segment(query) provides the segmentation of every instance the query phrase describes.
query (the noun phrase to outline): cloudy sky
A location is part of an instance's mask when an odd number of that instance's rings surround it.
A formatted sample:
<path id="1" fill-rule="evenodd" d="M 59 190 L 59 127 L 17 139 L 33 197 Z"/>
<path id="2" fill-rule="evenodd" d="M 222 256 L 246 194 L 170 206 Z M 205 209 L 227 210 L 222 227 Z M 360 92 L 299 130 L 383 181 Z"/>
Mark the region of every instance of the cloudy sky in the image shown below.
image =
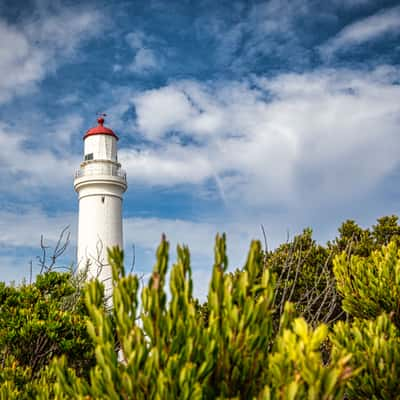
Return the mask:
<path id="1" fill-rule="evenodd" d="M 105 123 L 119 134 L 119 157 L 128 175 L 129 187 L 124 200 L 124 231 L 128 261 L 132 259 L 132 243 L 136 248 L 136 270 L 147 273 L 152 267 L 154 250 L 163 231 L 171 241 L 173 251 L 177 242 L 188 244 L 192 251 L 196 294 L 203 296 L 210 269 L 214 236 L 218 232 L 227 232 L 231 268 L 242 265 L 250 239 L 261 237 L 261 223 L 265 228 L 271 248 L 310 225 L 320 242 L 334 238 L 339 224 L 350 217 L 363 226 L 372 225 L 379 216 L 400 213 L 400 8 L 396 1 L 374 0 L 281 0 L 259 1 L 172 0 L 120 1 L 0 1 L 0 280 L 18 280 L 29 275 L 29 261 L 36 263 L 42 233 L 50 246 L 64 227 L 70 225 L 72 241 L 64 262 L 73 262 L 76 249 L 77 197 L 73 189 L 73 175 L 82 158 L 82 136 L 95 122 L 98 110 L 109 114 Z"/>

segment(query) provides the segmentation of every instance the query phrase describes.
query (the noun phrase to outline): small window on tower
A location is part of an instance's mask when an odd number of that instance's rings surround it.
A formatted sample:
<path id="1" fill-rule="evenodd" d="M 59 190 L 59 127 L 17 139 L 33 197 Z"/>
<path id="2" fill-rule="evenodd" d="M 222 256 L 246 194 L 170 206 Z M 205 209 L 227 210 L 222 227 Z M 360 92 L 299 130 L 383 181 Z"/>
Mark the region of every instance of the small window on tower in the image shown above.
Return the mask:
<path id="1" fill-rule="evenodd" d="M 85 161 L 89 160 L 93 160 L 93 153 L 88 153 L 90 154 L 86 154 L 85 157 Z"/>
<path id="2" fill-rule="evenodd" d="M 106 202 L 105 201 L 105 196 L 102 196 L 101 199 L 102 203 Z"/>

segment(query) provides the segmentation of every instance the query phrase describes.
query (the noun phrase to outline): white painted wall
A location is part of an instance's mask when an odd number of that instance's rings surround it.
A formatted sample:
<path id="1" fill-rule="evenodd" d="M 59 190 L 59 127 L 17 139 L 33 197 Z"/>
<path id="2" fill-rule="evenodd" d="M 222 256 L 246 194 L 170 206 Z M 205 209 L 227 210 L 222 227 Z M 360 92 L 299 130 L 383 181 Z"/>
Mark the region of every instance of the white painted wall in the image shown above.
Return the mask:
<path id="1" fill-rule="evenodd" d="M 86 155 L 93 152 L 94 159 L 99 159 L 108 160 L 112 161 L 117 162 L 117 140 L 114 136 L 108 135 L 97 134 L 86 137 L 84 144 L 84 154 Z"/>
<path id="2" fill-rule="evenodd" d="M 116 139 L 108 135 L 98 134 L 86 137 L 84 147 L 84 154 L 93 153 L 93 160 L 83 161 L 74 181 L 74 185 L 79 197 L 78 244 L 77 256 L 78 270 L 86 269 L 88 264 L 88 279 L 97 278 L 105 284 L 107 298 L 112 293 L 111 270 L 107 258 L 107 248 L 115 246 L 123 247 L 122 216 L 122 202 L 123 194 L 127 188 L 126 179 L 117 162 L 117 152 Z"/>

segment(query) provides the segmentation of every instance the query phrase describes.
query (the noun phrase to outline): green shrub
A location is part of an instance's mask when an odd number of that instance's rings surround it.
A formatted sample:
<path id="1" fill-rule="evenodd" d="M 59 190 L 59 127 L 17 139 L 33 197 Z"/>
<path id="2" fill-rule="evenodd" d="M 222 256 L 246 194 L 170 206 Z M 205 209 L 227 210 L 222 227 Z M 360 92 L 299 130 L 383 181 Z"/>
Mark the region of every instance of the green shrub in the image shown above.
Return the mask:
<path id="1" fill-rule="evenodd" d="M 331 339 L 333 343 L 333 353 L 345 351 L 352 355 L 351 363 L 353 368 L 360 370 L 348 383 L 348 396 L 352 399 L 400 399 L 400 387 L 399 383 L 400 369 L 400 275 L 400 253 L 395 240 L 367 257 L 353 256 L 349 257 L 344 253 L 336 257 L 334 261 L 334 271 L 337 281 L 338 292 L 343 296 L 343 309 L 356 319 L 351 324 L 342 322 L 336 324 Z"/>
<path id="2" fill-rule="evenodd" d="M 95 343 L 96 365 L 91 369 L 89 379 L 77 377 L 74 371 L 68 368 L 64 356 L 53 365 L 57 379 L 55 390 L 57 399 L 234 399 L 339 399 L 343 397 L 344 385 L 351 375 L 347 358 L 338 353 L 333 363 L 323 366 L 319 349 L 327 334 L 325 325 L 313 331 L 303 319 L 294 319 L 293 306 L 287 305 L 281 319 L 278 335 L 274 337 L 272 323 L 274 284 L 269 271 L 263 267 L 263 255 L 259 241 L 252 243 L 243 273 L 236 279 L 226 272 L 227 264 L 225 237 L 216 236 L 215 261 L 208 296 L 208 318 L 206 324 L 196 311 L 196 303 L 192 296 L 192 285 L 189 250 L 185 247 L 178 247 L 177 263 L 172 268 L 170 280 L 171 299 L 168 303 L 165 288 L 168 259 L 168 243 L 163 239 L 157 251 L 157 261 L 148 284 L 141 292 L 141 304 L 139 305 L 139 284 L 137 276 L 125 276 L 121 253 L 117 248 L 109 252 L 109 259 L 113 269 L 113 310 L 108 314 L 102 303 L 102 286 L 96 281 L 90 283 L 86 295 L 86 302 L 90 318 L 88 325 L 89 333 Z"/>
<path id="3" fill-rule="evenodd" d="M 273 351 L 269 358 L 269 369 L 268 380 L 274 394 L 273 398 L 302 399 L 342 399 L 344 391 L 341 383 L 353 375 L 352 369 L 346 365 L 352 356 L 343 357 L 344 352 L 340 354 L 337 352 L 333 363 L 328 367 L 323 365 L 320 350 L 328 335 L 328 329 L 326 325 L 321 325 L 313 331 L 301 317 L 293 321 L 289 328 L 281 331 L 276 340 Z M 287 303 L 284 315 L 287 314 L 289 303 Z"/>
<path id="4" fill-rule="evenodd" d="M 334 272 L 337 282 L 337 290 L 343 297 L 342 305 L 344 310 L 351 315 L 358 318 L 373 319 L 377 318 L 381 313 L 392 313 L 394 322 L 400 328 L 400 309 L 399 305 L 400 293 L 400 251 L 394 241 L 388 245 L 383 247 L 379 250 L 373 251 L 371 255 L 367 257 L 353 256 L 349 257 L 344 253 L 337 256 L 334 261 Z"/>
<path id="5" fill-rule="evenodd" d="M 9 399 L 15 398 L 22 399 L 30 399 L 34 398 L 43 371 L 55 356 L 65 355 L 68 366 L 74 369 L 78 375 L 84 375 L 94 361 L 94 347 L 86 328 L 86 313 L 79 289 L 74 284 L 74 279 L 67 273 L 48 272 L 37 277 L 37 281 L 32 284 L 23 284 L 18 287 L 8 286 L 0 282 L 0 366 L 0 398 Z"/>
<path id="6" fill-rule="evenodd" d="M 337 352 L 341 353 L 344 351 L 352 355 L 351 362 L 354 369 L 360 369 L 359 373 L 355 374 L 350 381 L 348 381 L 347 393 L 350 399 L 381 399 L 385 400 L 394 399 L 400 399 L 400 387 L 399 383 L 400 369 L 400 332 L 387 315 L 383 314 L 375 320 L 356 320 L 351 324 L 340 322 L 335 325 L 331 339 L 334 345 L 333 349 L 333 353 Z"/>

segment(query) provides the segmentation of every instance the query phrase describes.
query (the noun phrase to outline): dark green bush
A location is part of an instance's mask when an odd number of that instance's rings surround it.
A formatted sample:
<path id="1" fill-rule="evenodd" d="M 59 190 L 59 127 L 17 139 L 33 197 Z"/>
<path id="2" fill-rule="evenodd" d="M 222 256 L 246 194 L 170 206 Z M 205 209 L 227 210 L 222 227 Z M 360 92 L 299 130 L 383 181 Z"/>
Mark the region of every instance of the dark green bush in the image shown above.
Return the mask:
<path id="1" fill-rule="evenodd" d="M 0 282 L 0 366 L 0 394 L 5 398 L 31 399 L 35 397 L 36 390 L 35 381 L 39 382 L 43 371 L 55 356 L 65 355 L 68 366 L 74 369 L 78 375 L 84 375 L 94 362 L 94 347 L 86 328 L 86 311 L 80 291 L 74 283 L 74 278 L 68 273 L 49 272 L 37 277 L 37 281 L 32 284 L 23 284 L 19 287 L 7 286 Z M 4 390 L 11 391 L 6 397 Z"/>

